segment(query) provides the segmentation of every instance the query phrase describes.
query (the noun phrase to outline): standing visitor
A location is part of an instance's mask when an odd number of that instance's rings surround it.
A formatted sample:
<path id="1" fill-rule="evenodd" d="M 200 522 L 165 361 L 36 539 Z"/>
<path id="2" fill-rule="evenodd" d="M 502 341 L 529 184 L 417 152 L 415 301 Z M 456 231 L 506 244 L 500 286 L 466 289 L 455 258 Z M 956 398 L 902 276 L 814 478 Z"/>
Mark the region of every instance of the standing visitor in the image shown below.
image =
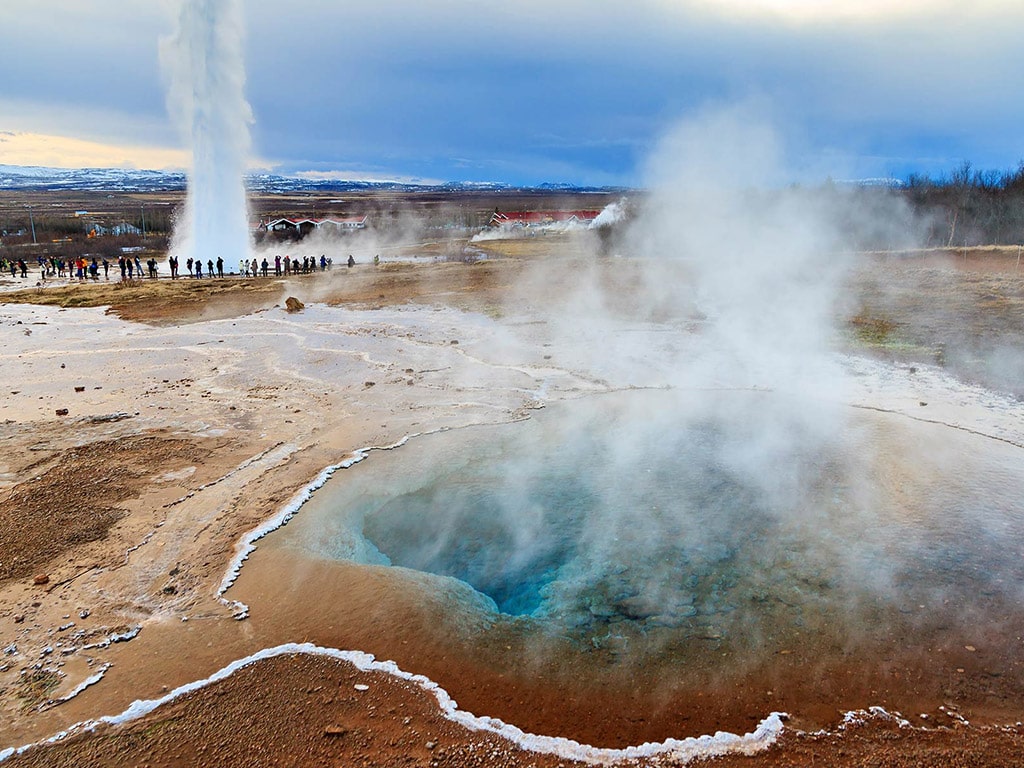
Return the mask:
<path id="1" fill-rule="evenodd" d="M 224 274 L 223 268 L 224 264 L 223 258 L 219 255 L 216 264 L 218 277 L 223 278 Z"/>

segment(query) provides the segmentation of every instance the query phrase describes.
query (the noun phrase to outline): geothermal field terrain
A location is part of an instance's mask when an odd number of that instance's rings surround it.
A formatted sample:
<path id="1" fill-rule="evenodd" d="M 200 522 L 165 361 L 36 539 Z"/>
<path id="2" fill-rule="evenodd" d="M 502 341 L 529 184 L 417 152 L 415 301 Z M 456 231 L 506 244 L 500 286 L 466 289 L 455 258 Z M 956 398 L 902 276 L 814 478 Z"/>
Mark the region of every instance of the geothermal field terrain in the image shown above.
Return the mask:
<path id="1" fill-rule="evenodd" d="M 481 195 L 447 198 L 369 196 L 356 201 L 378 225 L 353 235 L 258 242 L 254 256 L 330 257 L 331 268 L 287 276 L 191 278 L 170 279 L 164 251 L 140 240 L 141 260 L 157 259 L 160 277 L 122 281 L 116 269 L 96 280 L 0 276 L 0 377 L 0 759 L 7 765 L 312 765 L 551 766 L 581 763 L 890 766 L 1010 765 L 1024 749 L 1024 614 L 1020 599 L 1024 428 L 1019 340 L 1024 329 L 1024 279 L 1016 247 L 882 251 L 813 249 L 806 260 L 723 244 L 716 258 L 731 268 L 725 285 L 712 280 L 685 233 L 637 235 L 636 222 L 480 235 L 492 210 L 605 209 L 612 196 Z M 178 198 L 34 193 L 32 204 L 127 212 L 177 205 Z M 265 197 L 252 202 L 257 216 L 325 216 L 353 202 Z"/>

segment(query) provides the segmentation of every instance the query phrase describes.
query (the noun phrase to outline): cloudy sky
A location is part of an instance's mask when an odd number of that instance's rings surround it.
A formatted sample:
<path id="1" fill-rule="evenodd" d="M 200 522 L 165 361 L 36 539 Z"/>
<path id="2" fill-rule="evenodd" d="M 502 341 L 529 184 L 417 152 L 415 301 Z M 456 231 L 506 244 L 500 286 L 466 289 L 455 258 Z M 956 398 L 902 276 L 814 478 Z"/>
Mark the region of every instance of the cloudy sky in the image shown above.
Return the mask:
<path id="1" fill-rule="evenodd" d="M 1024 80 L 1024 2 L 1008 0 L 521 0 L 509 4 L 461 0 L 345 2 L 341 0 L 244 0 L 246 95 L 253 111 L 251 165 L 280 173 L 441 181 L 567 182 L 598 185 L 642 183 L 641 171 L 653 144 L 675 124 L 711 108 L 750 103 L 784 135 L 795 175 L 847 178 L 943 174 L 967 159 L 979 168 L 1012 168 L 1024 157 L 1024 100 L 1017 91 Z M 0 164 L 164 168 L 186 166 L 189 154 L 168 113 L 158 42 L 174 31 L 172 0 L 4 0 L 4 27 L 0 58 Z"/>

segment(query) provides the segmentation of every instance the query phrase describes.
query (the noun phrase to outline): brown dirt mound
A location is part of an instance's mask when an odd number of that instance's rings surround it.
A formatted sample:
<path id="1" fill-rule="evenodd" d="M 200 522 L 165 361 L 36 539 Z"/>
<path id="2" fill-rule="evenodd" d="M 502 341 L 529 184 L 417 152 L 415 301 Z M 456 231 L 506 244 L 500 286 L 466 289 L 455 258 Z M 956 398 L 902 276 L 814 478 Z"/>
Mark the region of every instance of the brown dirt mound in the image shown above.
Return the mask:
<path id="1" fill-rule="evenodd" d="M 346 663 L 328 658 L 297 655 L 263 660 L 218 683 L 186 695 L 139 720 L 120 727 L 103 727 L 48 746 L 34 748 L 7 761 L 10 768 L 143 765 L 158 766 L 227 765 L 237 766 L 429 766 L 433 768 L 518 767 L 550 768 L 583 764 L 551 755 L 527 751 L 490 733 L 469 731 L 442 717 L 433 696 L 410 683 L 379 673 L 363 673 Z M 925 730 L 901 727 L 892 719 L 871 719 L 834 734 L 786 733 L 774 747 L 755 756 L 727 756 L 689 764 L 730 768 L 792 768 L 816 765 L 850 768 L 885 766 L 892 768 L 954 768 L 958 766 L 1005 766 L 1018 764 L 1024 742 L 1019 728 L 972 728 L 959 725 Z M 625 760 L 622 765 L 672 767 L 674 760 Z"/>

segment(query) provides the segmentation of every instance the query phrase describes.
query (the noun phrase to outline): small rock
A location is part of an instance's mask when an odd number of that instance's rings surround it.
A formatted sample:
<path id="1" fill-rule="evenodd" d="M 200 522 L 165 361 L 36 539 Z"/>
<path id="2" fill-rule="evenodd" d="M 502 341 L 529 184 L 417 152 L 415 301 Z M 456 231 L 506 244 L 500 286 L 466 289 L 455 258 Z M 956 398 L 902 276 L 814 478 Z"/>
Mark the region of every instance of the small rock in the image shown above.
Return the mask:
<path id="1" fill-rule="evenodd" d="M 50 577 L 46 574 L 37 574 L 33 579 L 33 583 L 36 585 L 44 585 L 50 582 Z"/>
<path id="2" fill-rule="evenodd" d="M 436 742 L 432 741 L 427 741 L 425 747 L 429 750 L 433 750 L 436 746 Z"/>
<path id="3" fill-rule="evenodd" d="M 288 297 L 285 302 L 286 311 L 291 313 L 298 312 L 304 309 L 304 303 L 294 297 Z"/>
<path id="4" fill-rule="evenodd" d="M 365 691 L 369 690 L 369 686 L 364 684 L 355 684 L 354 686 L 355 690 L 360 691 Z"/>
<path id="5" fill-rule="evenodd" d="M 55 413 L 56 413 L 57 416 L 64 416 L 68 415 L 69 411 L 67 408 L 62 408 L 60 409 L 56 409 Z"/>
<path id="6" fill-rule="evenodd" d="M 84 386 L 74 386 L 74 391 L 78 393 L 83 392 L 85 391 L 86 387 Z"/>
<path id="7" fill-rule="evenodd" d="M 347 729 L 339 725 L 329 725 L 324 730 L 324 736 L 337 737 L 343 736 L 347 733 Z"/>
<path id="8" fill-rule="evenodd" d="M 20 615 L 15 615 L 13 618 L 15 623 L 19 624 L 24 622 L 25 618 L 26 617 L 22 614 L 18 614 Z"/>

